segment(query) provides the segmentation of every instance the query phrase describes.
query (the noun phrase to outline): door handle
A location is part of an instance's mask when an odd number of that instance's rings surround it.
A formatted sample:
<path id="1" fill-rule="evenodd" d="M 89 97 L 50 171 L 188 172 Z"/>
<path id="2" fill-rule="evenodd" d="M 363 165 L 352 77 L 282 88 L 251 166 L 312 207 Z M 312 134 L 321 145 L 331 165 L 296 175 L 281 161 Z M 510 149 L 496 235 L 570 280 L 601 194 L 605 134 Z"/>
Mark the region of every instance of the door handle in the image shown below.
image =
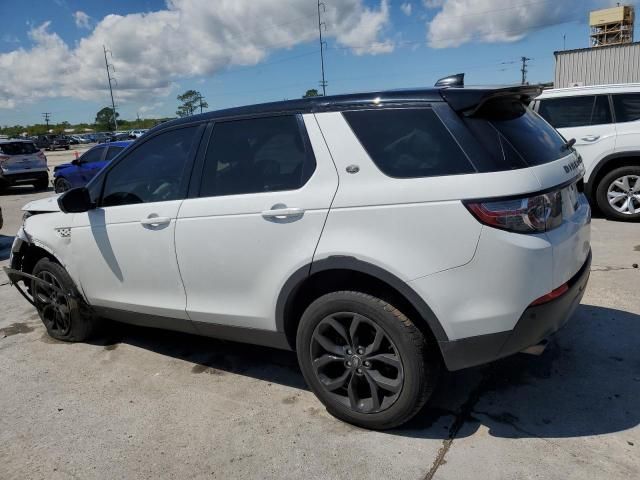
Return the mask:
<path id="1" fill-rule="evenodd" d="M 304 209 L 295 207 L 284 207 L 282 208 L 277 208 L 263 211 L 261 215 L 265 218 L 284 218 L 291 217 L 300 216 L 304 214 Z"/>
<path id="2" fill-rule="evenodd" d="M 153 216 L 153 214 L 148 217 L 141 220 L 140 222 L 142 225 L 146 225 L 155 226 L 164 225 L 170 223 L 171 219 L 170 217 L 165 217 Z"/>
<path id="3" fill-rule="evenodd" d="M 589 142 L 593 142 L 597 141 L 600 137 L 599 135 L 588 135 L 582 138 L 583 141 Z"/>

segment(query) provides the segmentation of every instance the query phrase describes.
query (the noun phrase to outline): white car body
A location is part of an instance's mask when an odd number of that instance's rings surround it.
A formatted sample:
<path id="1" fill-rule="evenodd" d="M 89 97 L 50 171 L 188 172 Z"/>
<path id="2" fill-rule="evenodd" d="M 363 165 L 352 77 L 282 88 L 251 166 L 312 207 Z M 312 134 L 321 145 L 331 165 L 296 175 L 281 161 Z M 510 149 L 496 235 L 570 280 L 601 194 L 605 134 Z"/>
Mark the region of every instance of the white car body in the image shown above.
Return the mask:
<path id="1" fill-rule="evenodd" d="M 532 108 L 540 114 L 567 139 L 575 139 L 575 147 L 583 159 L 585 170 L 586 193 L 590 199 L 595 201 L 596 190 L 606 174 L 612 170 L 624 166 L 640 166 L 640 101 L 640 84 L 621 84 L 553 89 L 546 90 L 532 103 Z M 614 100 L 623 96 L 634 99 L 637 111 L 628 119 L 621 119 Z M 603 100 L 603 105 L 607 111 L 600 114 L 596 111 L 600 106 L 595 104 L 591 110 L 591 119 L 584 116 L 575 101 L 589 101 L 595 97 Z M 636 187 L 637 199 L 634 205 L 640 215 L 640 183 Z M 557 110 L 552 110 L 553 101 L 557 103 Z"/>
<path id="2" fill-rule="evenodd" d="M 25 210 L 34 215 L 27 217 L 13 248 L 12 264 L 17 270 L 28 243 L 51 254 L 68 272 L 88 304 L 108 318 L 292 349 L 287 308 L 299 282 L 321 272 L 352 271 L 375 278 L 406 296 L 439 343 L 445 361 L 452 370 L 488 361 L 514 351 L 499 350 L 533 302 L 580 276 L 580 280 L 558 323 L 536 334 L 550 333 L 566 321 L 581 297 L 588 274 L 590 254 L 590 210 L 585 198 L 575 190 L 585 169 L 570 149 L 553 161 L 532 167 L 490 172 L 414 178 L 392 178 L 377 167 L 339 108 L 334 111 L 305 111 L 298 113 L 315 159 L 315 169 L 302 188 L 224 196 L 191 196 L 168 201 L 101 207 L 78 213 L 60 212 L 51 198 L 26 205 Z M 464 201 L 518 196 L 561 189 L 562 221 L 554 229 L 525 235 L 483 225 L 470 212 Z M 172 125 L 164 124 L 144 137 L 143 145 Z M 216 129 L 204 119 L 201 127 Z M 115 163 L 127 160 L 128 152 Z"/>

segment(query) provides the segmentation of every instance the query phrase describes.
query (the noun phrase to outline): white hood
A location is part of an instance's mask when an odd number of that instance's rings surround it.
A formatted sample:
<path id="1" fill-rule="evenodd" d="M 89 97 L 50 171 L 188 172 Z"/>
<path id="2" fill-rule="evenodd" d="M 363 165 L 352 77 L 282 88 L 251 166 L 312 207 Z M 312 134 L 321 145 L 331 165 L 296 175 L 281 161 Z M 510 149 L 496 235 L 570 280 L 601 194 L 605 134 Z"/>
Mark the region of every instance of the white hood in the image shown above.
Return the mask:
<path id="1" fill-rule="evenodd" d="M 53 196 L 33 201 L 29 203 L 22 207 L 22 211 L 39 212 L 53 212 L 60 211 L 57 200 L 60 195 L 58 194 Z"/>

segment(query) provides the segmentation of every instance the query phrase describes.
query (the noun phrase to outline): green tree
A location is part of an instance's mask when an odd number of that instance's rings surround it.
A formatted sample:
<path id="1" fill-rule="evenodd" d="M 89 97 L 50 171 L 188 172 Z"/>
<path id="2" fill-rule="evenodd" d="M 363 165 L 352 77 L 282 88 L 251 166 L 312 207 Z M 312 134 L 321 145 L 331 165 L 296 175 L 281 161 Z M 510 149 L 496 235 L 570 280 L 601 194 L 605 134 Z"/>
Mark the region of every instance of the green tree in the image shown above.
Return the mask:
<path id="1" fill-rule="evenodd" d="M 104 130 L 115 130 L 115 124 L 113 116 L 113 109 L 110 107 L 104 107 L 96 114 L 95 123 L 97 125 Z M 120 116 L 116 111 L 116 119 Z"/>
<path id="2" fill-rule="evenodd" d="M 182 94 L 177 96 L 178 101 L 181 102 L 176 112 L 179 117 L 184 117 L 192 115 L 199 109 L 201 114 L 204 108 L 208 108 L 208 103 L 205 101 L 200 92 L 193 90 L 188 90 Z"/>
<path id="3" fill-rule="evenodd" d="M 302 98 L 306 98 L 313 97 L 321 96 L 318 91 L 317 89 L 309 89 L 303 96 Z"/>

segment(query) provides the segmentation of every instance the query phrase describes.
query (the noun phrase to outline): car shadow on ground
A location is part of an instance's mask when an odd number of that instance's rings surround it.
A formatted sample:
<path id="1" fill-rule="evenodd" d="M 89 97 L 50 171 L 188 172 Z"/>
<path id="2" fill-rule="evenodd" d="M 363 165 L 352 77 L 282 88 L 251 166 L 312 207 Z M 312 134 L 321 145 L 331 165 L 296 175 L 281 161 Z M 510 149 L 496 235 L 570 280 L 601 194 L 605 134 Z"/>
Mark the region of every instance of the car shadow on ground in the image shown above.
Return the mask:
<path id="1" fill-rule="evenodd" d="M 2 188 L 0 188 L 0 196 L 22 195 L 26 194 L 35 193 L 49 192 L 54 193 L 54 189 L 50 186 L 45 189 L 36 189 L 32 186 L 27 184 L 28 185 L 18 185 Z"/>
<path id="2" fill-rule="evenodd" d="M 640 315 L 602 307 L 582 305 L 567 326 L 553 338 L 544 354 L 538 357 L 522 354 L 516 355 L 485 366 L 444 374 L 432 400 L 414 419 L 401 428 L 390 430 L 388 434 L 418 438 L 445 439 L 471 435 L 483 426 L 494 436 L 505 438 L 537 437 L 544 438 L 582 437 L 623 431 L 635 427 L 640 421 Z M 299 369 L 295 353 L 158 330 L 118 325 L 108 337 L 96 343 L 110 349 L 121 342 L 194 363 L 193 373 L 220 370 L 301 389 L 307 389 Z"/>

